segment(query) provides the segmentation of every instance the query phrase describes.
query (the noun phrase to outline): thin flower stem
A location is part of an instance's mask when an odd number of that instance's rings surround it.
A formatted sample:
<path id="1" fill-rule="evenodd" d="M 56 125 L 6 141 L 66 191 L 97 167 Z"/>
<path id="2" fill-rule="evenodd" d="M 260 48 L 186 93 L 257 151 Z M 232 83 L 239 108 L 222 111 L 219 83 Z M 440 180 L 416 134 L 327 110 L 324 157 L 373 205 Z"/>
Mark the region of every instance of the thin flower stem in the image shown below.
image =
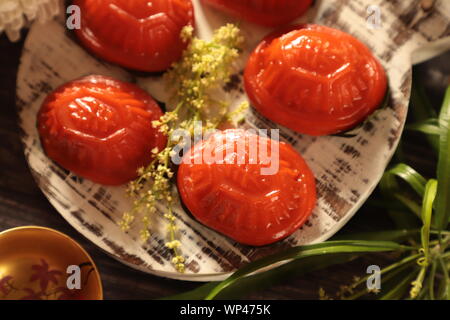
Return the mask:
<path id="1" fill-rule="evenodd" d="M 411 283 L 412 287 L 410 291 L 410 297 L 413 299 L 417 298 L 418 296 L 421 292 L 423 285 L 423 284 L 428 267 L 428 266 L 429 265 L 425 264 L 421 266 L 419 273 L 417 276 L 416 280 L 415 280 Z"/>
<path id="2" fill-rule="evenodd" d="M 405 268 L 405 269 L 417 259 L 421 256 L 421 254 L 417 254 L 408 257 L 398 262 L 392 264 L 387 267 L 383 268 L 380 272 L 381 276 L 392 271 L 399 268 Z M 353 295 L 344 299 L 348 300 L 353 300 L 362 296 L 368 293 L 368 289 L 364 287 L 364 289 Z M 369 279 L 370 275 L 367 276 L 361 279 L 354 284 L 353 285 L 355 288 L 366 282 Z M 383 281 L 386 281 L 390 279 L 390 277 L 382 277 Z"/>
<path id="3" fill-rule="evenodd" d="M 429 277 L 428 288 L 429 292 L 429 296 L 431 300 L 435 300 L 435 295 L 434 291 L 435 287 L 435 282 L 437 265 L 437 261 L 435 260 L 434 260 L 431 266 L 431 269 Z"/>
<path id="4" fill-rule="evenodd" d="M 380 272 L 382 274 L 388 273 L 389 272 L 405 264 L 407 264 L 410 262 L 414 261 L 422 255 L 420 254 L 416 254 L 414 255 L 413 255 L 403 259 L 400 261 L 392 264 L 387 267 L 383 268 Z M 365 277 L 356 282 L 355 285 L 358 286 L 366 282 L 370 275 L 369 275 Z"/>
<path id="5" fill-rule="evenodd" d="M 450 235 L 450 231 L 444 231 L 430 230 L 430 233 L 437 235 L 441 234 L 444 235 Z"/>
<path id="6" fill-rule="evenodd" d="M 447 268 L 447 267 L 444 262 L 442 256 L 438 256 L 437 259 L 439 263 L 439 265 L 444 276 L 442 280 L 441 279 L 441 284 L 439 292 L 439 299 L 450 299 L 450 283 L 449 274 Z"/>

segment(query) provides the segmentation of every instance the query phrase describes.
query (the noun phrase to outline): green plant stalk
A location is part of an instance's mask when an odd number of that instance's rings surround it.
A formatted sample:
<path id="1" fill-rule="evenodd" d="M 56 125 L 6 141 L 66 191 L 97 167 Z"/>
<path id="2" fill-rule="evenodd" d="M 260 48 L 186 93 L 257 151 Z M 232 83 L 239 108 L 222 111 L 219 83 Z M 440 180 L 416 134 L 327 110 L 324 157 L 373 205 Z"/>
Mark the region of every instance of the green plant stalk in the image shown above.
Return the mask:
<path id="1" fill-rule="evenodd" d="M 410 194 L 401 187 L 398 180 L 399 179 L 409 185 L 416 194 L 422 198 L 425 191 L 426 179 L 411 167 L 405 164 L 401 163 L 386 171 L 381 180 L 379 186 L 382 194 L 386 199 L 388 201 L 401 204 L 401 205 L 415 213 L 416 217 L 420 219 L 421 208 L 419 203 L 412 199 Z M 400 228 L 415 228 L 417 225 L 417 221 L 402 211 L 392 209 L 388 211 L 391 217 Z M 395 199 L 399 201 L 391 201 Z"/>
<path id="2" fill-rule="evenodd" d="M 396 178 L 400 178 L 405 182 L 421 197 L 423 197 L 425 191 L 426 179 L 415 170 L 411 167 L 405 164 L 401 163 L 388 170 L 384 175 L 380 183 L 381 188 L 383 193 L 387 193 L 390 194 L 394 191 L 399 191 L 400 189 L 398 182 L 397 183 Z"/>
<path id="3" fill-rule="evenodd" d="M 422 206 L 421 217 L 423 222 L 423 226 L 421 230 L 421 236 L 422 244 L 424 252 L 425 263 L 427 266 L 430 261 L 429 245 L 430 239 L 430 234 L 431 224 L 433 209 L 433 204 L 435 200 L 437 191 L 437 187 L 438 183 L 436 180 L 432 179 L 427 183 Z"/>
<path id="4" fill-rule="evenodd" d="M 437 262 L 435 261 L 433 261 L 430 272 L 429 277 L 428 289 L 429 291 L 429 296 L 431 300 L 435 300 L 435 295 L 434 293 L 436 272 L 437 266 Z"/>
<path id="5" fill-rule="evenodd" d="M 416 254 L 405 258 L 398 262 L 392 264 L 387 267 L 383 268 L 380 272 L 381 275 L 388 273 L 406 264 L 408 264 L 414 261 L 420 257 L 422 255 L 420 254 Z M 364 283 L 370 276 L 371 275 L 368 275 L 357 282 L 356 285 L 358 286 Z"/>
<path id="6" fill-rule="evenodd" d="M 421 292 L 423 287 L 423 282 L 424 282 L 428 266 L 427 264 L 422 264 L 421 267 L 416 279 L 411 283 L 412 287 L 410 291 L 410 295 L 411 299 L 416 299 Z"/>
<path id="7" fill-rule="evenodd" d="M 437 230 L 440 231 L 445 230 L 449 222 L 450 214 L 450 85 L 447 89 L 439 118 L 439 125 L 442 131 L 440 137 L 440 148 L 437 173 L 438 186 L 436 202 L 435 225 Z"/>
<path id="8" fill-rule="evenodd" d="M 441 270 L 443 274 L 443 278 L 441 281 L 439 289 L 439 299 L 444 300 L 442 299 L 449 300 L 450 298 L 450 280 L 448 270 L 446 265 L 445 264 L 443 257 L 437 257 L 438 262 Z"/>
<path id="9" fill-rule="evenodd" d="M 398 230 L 393 230 L 370 232 L 337 235 L 332 238 L 332 240 L 354 240 L 377 241 L 391 241 L 400 242 L 420 235 L 420 229 L 402 229 Z"/>

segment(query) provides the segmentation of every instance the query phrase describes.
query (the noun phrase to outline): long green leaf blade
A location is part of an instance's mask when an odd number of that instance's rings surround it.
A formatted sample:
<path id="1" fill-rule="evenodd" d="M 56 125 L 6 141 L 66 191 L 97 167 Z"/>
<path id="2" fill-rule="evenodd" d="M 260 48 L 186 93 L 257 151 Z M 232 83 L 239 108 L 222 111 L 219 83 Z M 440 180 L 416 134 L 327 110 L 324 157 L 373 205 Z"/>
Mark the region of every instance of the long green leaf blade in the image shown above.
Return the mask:
<path id="1" fill-rule="evenodd" d="M 432 137 L 440 136 L 441 132 L 439 125 L 438 119 L 430 119 L 416 123 L 407 126 L 406 128 L 409 130 L 416 131 L 429 135 L 434 136 Z"/>
<path id="2" fill-rule="evenodd" d="M 391 195 L 400 191 L 400 187 L 395 178 L 400 178 L 404 181 L 421 197 L 423 197 L 426 183 L 426 179 L 415 170 L 411 167 L 407 165 L 402 163 L 397 165 L 385 173 L 380 184 L 383 193 Z"/>
<path id="3" fill-rule="evenodd" d="M 316 271 L 332 266 L 348 262 L 360 255 L 358 254 L 334 254 L 325 256 L 315 256 L 299 260 L 292 261 L 274 269 L 245 277 L 233 283 L 219 293 L 215 298 L 218 299 L 234 300 L 244 298 L 250 293 L 259 291 L 292 277 L 303 275 L 309 272 Z M 206 284 L 188 292 L 178 295 L 165 298 L 172 300 L 195 300 L 204 299 L 219 282 L 215 282 Z"/>
<path id="4" fill-rule="evenodd" d="M 445 230 L 448 224 L 450 215 L 450 85 L 446 92 L 444 101 L 439 118 L 439 124 L 442 131 L 440 138 L 440 148 L 437 173 L 438 183 L 436 202 L 435 225 L 438 230 Z"/>
<path id="5" fill-rule="evenodd" d="M 352 253 L 375 252 L 402 250 L 411 249 L 410 247 L 407 247 L 394 242 L 384 241 L 331 241 L 323 243 L 291 248 L 281 253 L 267 257 L 249 264 L 245 266 L 236 272 L 227 279 L 217 285 L 206 298 L 207 300 L 212 299 L 218 295 L 224 289 L 238 280 L 263 268 L 284 261 L 322 255 L 342 253 Z"/>
<path id="6" fill-rule="evenodd" d="M 377 231 L 371 232 L 357 233 L 338 235 L 332 238 L 335 240 L 356 240 L 377 241 L 390 241 L 401 242 L 410 238 L 418 236 L 420 233 L 420 229 L 400 229 L 398 230 Z"/>
<path id="7" fill-rule="evenodd" d="M 431 223 L 433 208 L 433 203 L 434 203 L 437 191 L 437 180 L 432 179 L 427 182 L 424 198 L 421 215 L 422 216 L 423 226 L 421 232 L 422 245 L 424 250 L 426 260 L 428 264 L 429 258 L 429 247 L 430 235 Z"/>

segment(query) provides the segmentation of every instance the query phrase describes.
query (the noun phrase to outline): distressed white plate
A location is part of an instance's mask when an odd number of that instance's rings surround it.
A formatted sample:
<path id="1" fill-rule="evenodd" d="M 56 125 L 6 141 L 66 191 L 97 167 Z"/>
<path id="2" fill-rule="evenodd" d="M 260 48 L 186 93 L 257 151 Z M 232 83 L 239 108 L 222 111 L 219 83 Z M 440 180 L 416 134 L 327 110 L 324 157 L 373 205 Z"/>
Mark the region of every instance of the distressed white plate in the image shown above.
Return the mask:
<path id="1" fill-rule="evenodd" d="M 48 93 L 65 82 L 90 74 L 101 74 L 139 83 L 161 102 L 167 99 L 159 77 L 138 78 L 124 70 L 94 58 L 76 43 L 65 27 L 63 18 L 43 25 L 34 23 L 26 40 L 18 76 L 17 91 L 17 102 L 26 156 L 31 170 L 38 184 L 51 203 L 72 226 L 102 249 L 125 264 L 142 271 L 170 278 L 197 281 L 221 280 L 237 268 L 253 260 L 288 247 L 325 241 L 342 228 L 361 206 L 375 188 L 399 141 L 406 117 L 411 85 L 411 53 L 427 44 L 449 35 L 450 1 L 437 1 L 432 11 L 418 15 L 420 1 L 377 0 L 318 1 L 302 20 L 332 26 L 351 33 L 369 46 L 382 62 L 388 73 L 390 84 L 389 104 L 361 128 L 357 130 L 355 138 L 327 137 L 315 138 L 301 135 L 280 127 L 282 137 L 288 141 L 303 155 L 317 178 L 318 202 L 313 214 L 304 226 L 287 239 L 274 245 L 258 248 L 243 246 L 204 227 L 187 215 L 180 207 L 176 210 L 183 254 L 186 258 L 187 270 L 185 274 L 177 273 L 171 264 L 171 253 L 164 246 L 166 236 L 164 222 L 156 215 L 151 239 L 145 246 L 139 241 L 138 224 L 127 234 L 123 233 L 116 223 L 130 206 L 130 200 L 125 197 L 124 187 L 104 187 L 74 176 L 48 159 L 41 148 L 36 127 L 36 114 L 43 100 Z M 197 27 L 200 37 L 209 38 L 212 30 L 234 19 L 201 5 L 195 0 Z M 271 31 L 241 22 L 241 27 L 248 40 L 243 62 L 262 36 Z M 264 128 L 278 127 L 254 112 L 248 112 L 248 125 Z M 229 98 L 238 101 L 245 98 L 241 85 L 229 93 Z"/>

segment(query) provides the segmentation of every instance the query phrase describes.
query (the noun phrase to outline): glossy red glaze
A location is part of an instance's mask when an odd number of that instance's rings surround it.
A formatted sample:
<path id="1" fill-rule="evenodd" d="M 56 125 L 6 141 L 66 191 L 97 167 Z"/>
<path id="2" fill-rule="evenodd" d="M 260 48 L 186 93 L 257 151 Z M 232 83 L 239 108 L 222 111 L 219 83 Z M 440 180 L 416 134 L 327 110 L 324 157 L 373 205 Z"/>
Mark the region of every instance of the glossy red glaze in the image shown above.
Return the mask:
<path id="1" fill-rule="evenodd" d="M 81 29 L 75 31 L 82 44 L 99 57 L 127 68 L 149 72 L 156 72 L 163 71 L 169 68 L 171 64 L 179 60 L 187 44 L 182 41 L 180 34 L 183 27 L 189 25 L 194 26 L 194 10 L 191 0 L 74 0 L 72 4 L 80 6 L 81 12 Z"/>
<path id="2" fill-rule="evenodd" d="M 312 0 L 231 0 L 202 0 L 206 3 L 240 18 L 261 25 L 271 27 L 279 26 L 288 23 L 301 16 L 305 13 L 312 3 Z"/>
<path id="3" fill-rule="evenodd" d="M 269 244 L 282 239 L 292 234 L 307 220 L 316 204 L 316 192 L 314 176 L 304 160 L 290 145 L 261 137 L 243 130 L 232 129 L 219 132 L 194 146 L 185 156 L 178 172 L 178 188 L 182 201 L 197 220 L 209 227 L 243 244 L 258 246 Z M 272 167 L 264 161 L 264 157 L 256 156 L 252 147 L 267 148 L 269 157 L 273 156 L 279 162 L 278 170 L 274 170 L 273 175 L 262 175 L 261 169 Z M 226 155 L 222 164 L 207 160 L 208 156 L 217 157 L 221 152 Z M 270 151 L 273 145 L 279 147 L 278 151 Z"/>
<path id="4" fill-rule="evenodd" d="M 301 133 L 318 136 L 333 134 L 353 128 L 364 120 L 382 104 L 387 88 L 387 79 L 383 67 L 364 44 L 352 36 L 336 29 L 315 25 L 301 25 L 271 34 L 263 40 L 251 55 L 245 71 L 245 85 L 247 93 L 254 107 L 265 116 L 275 122 Z"/>
<path id="5" fill-rule="evenodd" d="M 151 161 L 151 150 L 156 147 L 163 149 L 166 144 L 166 137 L 153 127 L 151 122 L 160 118 L 163 114 L 158 105 L 146 92 L 134 85 L 103 76 L 89 76 L 66 84 L 58 88 L 45 99 L 38 114 L 38 129 L 43 147 L 48 156 L 63 167 L 82 177 L 103 185 L 121 185 L 137 177 L 137 169 L 146 165 Z"/>

